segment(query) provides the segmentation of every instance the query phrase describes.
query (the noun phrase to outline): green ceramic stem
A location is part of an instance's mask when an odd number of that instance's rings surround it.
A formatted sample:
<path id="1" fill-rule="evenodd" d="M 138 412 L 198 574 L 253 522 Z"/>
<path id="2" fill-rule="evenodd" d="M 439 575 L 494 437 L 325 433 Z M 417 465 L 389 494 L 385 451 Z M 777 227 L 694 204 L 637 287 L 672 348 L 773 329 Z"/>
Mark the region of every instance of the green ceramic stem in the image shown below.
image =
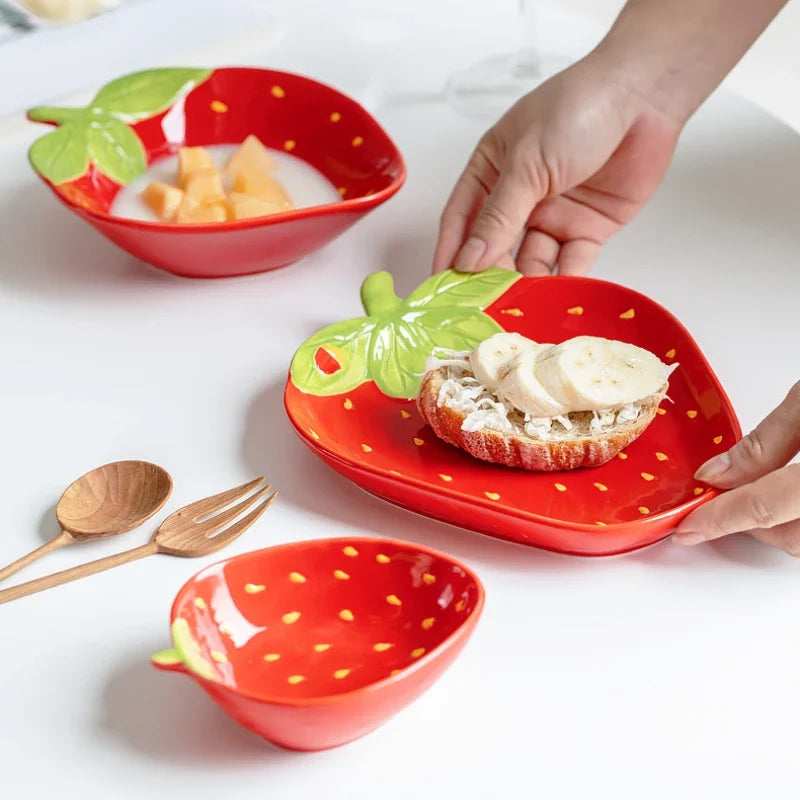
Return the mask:
<path id="1" fill-rule="evenodd" d="M 87 116 L 87 109 L 83 108 L 67 108 L 42 106 L 30 109 L 27 113 L 29 118 L 34 121 L 45 122 L 62 123 L 77 119 L 82 118 Z"/>
<path id="2" fill-rule="evenodd" d="M 367 316 L 384 316 L 389 315 L 399 307 L 402 301 L 395 293 L 393 287 L 393 276 L 388 272 L 382 271 L 371 274 L 364 280 L 361 290 L 361 299 Z"/>

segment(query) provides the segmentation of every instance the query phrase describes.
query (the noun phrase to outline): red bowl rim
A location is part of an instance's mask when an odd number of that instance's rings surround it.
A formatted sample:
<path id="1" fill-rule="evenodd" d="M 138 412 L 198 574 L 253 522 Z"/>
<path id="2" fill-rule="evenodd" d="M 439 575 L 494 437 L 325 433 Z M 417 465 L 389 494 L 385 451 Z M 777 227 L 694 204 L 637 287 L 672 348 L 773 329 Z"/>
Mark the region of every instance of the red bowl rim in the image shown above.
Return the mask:
<path id="1" fill-rule="evenodd" d="M 529 522 L 546 525 L 561 530 L 573 530 L 603 536 L 617 535 L 626 531 L 658 523 L 691 511 L 719 495 L 720 491 L 709 486 L 701 495 L 691 498 L 680 504 L 643 518 L 625 522 L 609 523 L 603 526 L 557 519 L 515 508 L 491 506 L 497 514 L 509 516 Z M 364 474 L 374 474 L 396 483 L 403 483 L 485 509 L 488 505 L 476 497 L 458 492 L 445 486 L 438 487 L 434 490 L 429 482 L 415 477 L 392 475 L 387 468 L 373 467 L 367 469 L 320 442 L 313 440 L 303 429 L 294 416 L 287 397 L 292 378 L 289 373 L 284 391 L 284 407 L 290 422 L 298 435 L 310 449 Z M 706 356 L 686 327 L 669 311 L 656 301 L 640 292 L 613 282 L 586 276 L 544 276 L 535 278 L 523 276 L 523 280 L 568 280 L 602 284 L 622 289 L 657 306 L 686 336 L 696 349 L 701 363 L 705 368 L 726 409 L 733 413 L 733 430 L 738 441 L 742 434 L 741 427 L 729 398 Z"/>
<path id="2" fill-rule="evenodd" d="M 209 223 L 168 223 L 134 219 L 86 208 L 61 192 L 58 187 L 34 169 L 35 174 L 43 181 L 64 204 L 84 215 L 101 221 L 114 223 L 126 227 L 158 232 L 204 232 L 241 230 L 263 227 L 284 222 L 356 211 L 369 211 L 395 195 L 407 180 L 407 166 L 399 148 L 380 123 L 358 101 L 328 84 L 300 74 L 266 68 L 243 66 L 226 66 L 212 69 L 212 73 L 230 70 L 241 70 L 279 77 L 287 77 L 324 88 L 353 105 L 380 131 L 392 148 L 394 157 L 399 161 L 400 172 L 390 185 L 373 194 L 342 200 L 335 203 L 290 210 L 262 217 Z M 41 124 L 42 120 L 32 120 L 26 113 L 26 119 Z"/>
<path id="3" fill-rule="evenodd" d="M 441 551 L 411 541 L 380 537 L 363 536 L 301 539 L 294 542 L 287 542 L 233 556 L 207 565 L 190 577 L 179 589 L 172 604 L 170 616 L 171 625 L 178 617 L 177 608 L 180 597 L 197 579 L 203 573 L 233 561 L 255 558 L 268 551 L 286 550 L 301 545 L 318 543 L 350 545 L 360 539 L 390 547 L 411 548 L 423 554 L 435 557 L 463 570 L 474 583 L 477 590 L 476 602 L 458 627 L 434 647 L 394 676 L 389 676 L 349 691 L 335 694 L 292 699 L 284 695 L 276 696 L 247 691 L 231 686 L 215 678 L 206 678 L 189 669 L 187 673 L 196 680 L 212 684 L 246 699 L 264 704 L 291 707 L 325 706 L 348 701 L 400 682 L 438 658 L 459 636 L 469 635 L 480 617 L 485 603 L 485 588 L 475 572 L 461 561 Z"/>

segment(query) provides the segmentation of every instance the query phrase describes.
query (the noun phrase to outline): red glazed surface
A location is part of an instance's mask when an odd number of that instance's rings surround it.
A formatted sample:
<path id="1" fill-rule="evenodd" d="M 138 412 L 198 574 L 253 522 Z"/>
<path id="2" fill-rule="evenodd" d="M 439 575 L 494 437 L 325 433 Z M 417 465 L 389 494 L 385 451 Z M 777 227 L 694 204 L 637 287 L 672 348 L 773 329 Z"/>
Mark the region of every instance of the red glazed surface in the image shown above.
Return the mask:
<path id="1" fill-rule="evenodd" d="M 370 732 L 416 698 L 440 676 L 464 646 L 480 616 L 485 596 L 478 578 L 467 568 L 444 555 L 417 545 L 390 540 L 353 538 L 316 540 L 287 544 L 239 556 L 204 569 L 182 587 L 173 604 L 171 619 L 185 619 L 204 659 L 213 665 L 214 677 L 210 680 L 187 670 L 182 664 L 156 667 L 188 673 L 235 719 L 252 731 L 287 749 L 316 750 L 338 746 Z"/>
<path id="2" fill-rule="evenodd" d="M 557 473 L 535 473 L 484 463 L 437 439 L 419 416 L 414 401 L 388 398 L 370 381 L 343 395 L 319 396 L 303 393 L 289 381 L 285 391 L 285 404 L 290 420 L 303 441 L 329 465 L 370 492 L 403 507 L 449 523 L 519 543 L 577 555 L 610 555 L 644 547 L 665 537 L 685 515 L 717 493 L 692 479 L 697 467 L 709 457 L 731 446 L 741 435 L 741 429 L 726 394 L 692 336 L 671 314 L 649 298 L 618 285 L 589 278 L 550 277 L 521 279 L 485 311 L 507 330 L 517 331 L 540 342 L 556 343 L 576 335 L 593 335 L 624 340 L 649 349 L 667 363 L 680 362 L 670 381 L 670 401 L 664 401 L 654 423 L 619 457 L 601 467 Z"/>
<path id="3" fill-rule="evenodd" d="M 144 145 L 148 163 L 175 152 L 182 145 L 237 144 L 253 132 L 270 148 L 285 149 L 317 169 L 341 191 L 344 202 L 291 211 L 267 217 L 222 223 L 183 225 L 139 221 L 110 215 L 109 208 L 120 186 L 91 166 L 83 177 L 57 186 L 41 178 L 67 207 L 129 253 L 154 266 L 181 276 L 204 278 L 228 277 L 271 270 L 291 264 L 329 242 L 399 190 L 406 178 L 405 164 L 396 146 L 378 124 L 358 103 L 332 88 L 303 76 L 272 70 L 252 68 L 220 68 L 166 112 L 132 125 Z M 182 116 L 186 131 L 182 138 L 168 140 L 163 120 L 170 116 L 175 131 L 175 115 Z"/>

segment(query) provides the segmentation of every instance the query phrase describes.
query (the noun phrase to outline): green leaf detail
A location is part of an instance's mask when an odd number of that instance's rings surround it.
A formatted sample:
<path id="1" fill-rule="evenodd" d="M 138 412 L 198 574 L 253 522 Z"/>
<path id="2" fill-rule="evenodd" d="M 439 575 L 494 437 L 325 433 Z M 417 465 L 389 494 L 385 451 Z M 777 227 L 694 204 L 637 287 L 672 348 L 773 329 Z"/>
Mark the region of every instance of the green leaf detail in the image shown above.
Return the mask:
<path id="1" fill-rule="evenodd" d="M 119 120 L 92 123 L 87 130 L 87 138 L 90 157 L 97 169 L 121 185 L 126 185 L 146 169 L 146 154 L 141 141 L 131 127 Z"/>
<path id="2" fill-rule="evenodd" d="M 290 372 L 293 383 L 307 393 L 324 396 L 343 393 L 351 390 L 369 378 L 367 357 L 371 336 L 376 324 L 366 317 L 334 324 L 324 329 L 310 338 L 298 349 L 291 363 Z M 342 366 L 338 371 L 328 374 L 318 367 L 316 359 L 317 351 L 321 348 L 326 348 Z"/>
<path id="3" fill-rule="evenodd" d="M 175 654 L 186 667 L 200 676 L 209 680 L 214 680 L 214 670 L 210 663 L 202 657 L 200 646 L 192 636 L 187 620 L 178 617 L 171 626 L 171 630 Z"/>
<path id="4" fill-rule="evenodd" d="M 30 148 L 28 153 L 30 162 L 39 173 L 54 184 L 58 184 L 77 179 L 85 173 L 89 164 L 88 147 L 85 129 L 75 122 L 65 124 L 35 141 Z"/>
<path id="5" fill-rule="evenodd" d="M 95 108 L 108 112 L 127 122 L 134 122 L 154 115 L 166 109 L 184 94 L 189 92 L 211 74 L 211 70 L 196 68 L 163 68 L 143 71 L 124 76 L 109 83 L 100 90 L 90 105 Z"/>
<path id="6" fill-rule="evenodd" d="M 492 268 L 478 273 L 463 273 L 448 269 L 426 280 L 407 298 L 406 303 L 411 308 L 453 307 L 484 308 L 492 303 L 520 278 L 519 273 L 499 268 Z"/>

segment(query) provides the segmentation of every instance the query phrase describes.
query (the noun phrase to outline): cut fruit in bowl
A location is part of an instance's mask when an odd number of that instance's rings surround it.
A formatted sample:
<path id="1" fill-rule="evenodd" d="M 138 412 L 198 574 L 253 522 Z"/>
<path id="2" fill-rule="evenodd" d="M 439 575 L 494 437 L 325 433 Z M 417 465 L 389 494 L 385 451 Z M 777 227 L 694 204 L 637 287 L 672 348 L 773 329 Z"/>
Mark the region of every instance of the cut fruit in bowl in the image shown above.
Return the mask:
<path id="1" fill-rule="evenodd" d="M 29 119 L 58 126 L 34 142 L 28 156 L 36 172 L 64 205 L 126 251 L 145 262 L 178 275 L 203 278 L 226 277 L 261 272 L 285 266 L 322 247 L 396 193 L 405 181 L 405 166 L 399 150 L 378 123 L 359 103 L 328 86 L 300 75 L 261 68 L 163 68 L 134 73 L 105 84 L 86 108 L 39 107 L 28 110 Z M 165 221 L 158 216 L 171 217 L 180 205 L 177 155 L 182 148 L 215 148 L 222 171 L 235 150 L 249 139 L 267 147 L 289 197 L 296 194 L 292 209 L 275 202 L 275 185 L 252 171 L 259 154 L 238 157 L 243 175 L 230 175 L 225 206 L 208 202 L 199 186 L 189 192 L 198 202 L 196 208 L 183 208 L 178 217 Z M 158 184 L 144 200 L 140 195 L 150 183 Z"/>
<path id="2" fill-rule="evenodd" d="M 344 744 L 375 729 L 415 699 L 439 677 L 460 652 L 480 618 L 485 592 L 474 572 L 446 555 L 415 544 L 385 539 L 341 538 L 301 541 L 241 555 L 206 568 L 184 585 L 173 603 L 171 618 L 173 648 L 153 656 L 152 663 L 158 668 L 182 672 L 196 680 L 226 712 L 250 730 L 286 749 L 321 750 Z"/>

